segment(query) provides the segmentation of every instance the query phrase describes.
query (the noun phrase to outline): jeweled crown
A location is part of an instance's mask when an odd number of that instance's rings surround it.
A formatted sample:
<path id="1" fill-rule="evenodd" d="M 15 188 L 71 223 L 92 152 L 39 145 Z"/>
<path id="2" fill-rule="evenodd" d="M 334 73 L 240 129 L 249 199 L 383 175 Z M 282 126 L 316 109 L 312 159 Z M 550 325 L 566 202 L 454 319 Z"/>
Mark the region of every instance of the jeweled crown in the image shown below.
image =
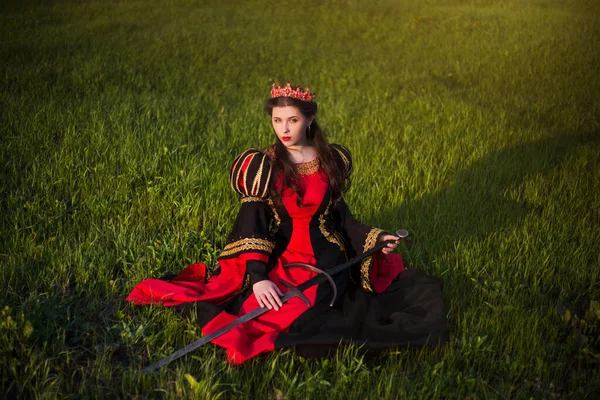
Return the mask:
<path id="1" fill-rule="evenodd" d="M 298 99 L 304 101 L 310 102 L 314 101 L 315 94 L 310 93 L 310 89 L 308 86 L 304 92 L 300 87 L 301 86 L 292 87 L 288 81 L 286 86 L 284 87 L 279 84 L 273 83 L 271 91 L 271 98 L 280 97 L 290 97 Z"/>

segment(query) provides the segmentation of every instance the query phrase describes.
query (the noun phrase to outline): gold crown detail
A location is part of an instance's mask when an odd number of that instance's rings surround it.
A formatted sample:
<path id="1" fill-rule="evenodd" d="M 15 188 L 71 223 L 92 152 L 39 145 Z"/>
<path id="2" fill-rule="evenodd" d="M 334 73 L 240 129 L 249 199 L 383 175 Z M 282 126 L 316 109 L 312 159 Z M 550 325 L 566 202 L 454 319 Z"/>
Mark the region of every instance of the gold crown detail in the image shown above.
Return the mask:
<path id="1" fill-rule="evenodd" d="M 315 94 L 310 93 L 310 89 L 308 86 L 304 92 L 300 87 L 301 86 L 291 87 L 289 80 L 286 86 L 284 87 L 279 84 L 273 83 L 271 91 L 271 98 L 282 97 L 290 97 L 298 99 L 304 101 L 310 102 L 314 101 Z"/>

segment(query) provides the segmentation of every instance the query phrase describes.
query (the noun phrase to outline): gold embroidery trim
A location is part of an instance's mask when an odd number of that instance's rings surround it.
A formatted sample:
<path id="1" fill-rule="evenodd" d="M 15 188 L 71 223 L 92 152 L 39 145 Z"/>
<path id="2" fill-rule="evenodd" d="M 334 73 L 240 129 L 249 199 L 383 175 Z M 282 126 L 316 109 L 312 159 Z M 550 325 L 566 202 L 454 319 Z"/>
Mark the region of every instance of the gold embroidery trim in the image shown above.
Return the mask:
<path id="1" fill-rule="evenodd" d="M 271 253 L 275 246 L 274 243 L 264 239 L 252 238 L 246 238 L 227 244 L 221 253 L 220 257 L 228 256 L 234 254 L 244 251 L 253 250 L 258 251 L 262 251 L 266 252 Z"/>
<path id="2" fill-rule="evenodd" d="M 341 249 L 345 254 L 347 260 L 349 258 L 345 248 L 343 244 L 344 242 L 342 237 L 338 232 L 334 232 L 333 234 L 335 241 L 336 239 Z"/>
<path id="3" fill-rule="evenodd" d="M 251 196 L 245 196 L 247 197 L 242 197 L 241 202 L 241 203 L 254 202 L 260 202 L 267 203 L 267 200 L 261 197 Z"/>
<path id="4" fill-rule="evenodd" d="M 369 256 L 361 262 L 361 283 L 364 290 L 371 293 L 374 292 L 371 284 L 370 277 L 370 272 L 373 261 L 373 256 Z M 371 249 L 375 246 L 378 236 L 384 231 L 377 228 L 372 228 L 367 235 L 363 249 L 363 253 Z"/>
<path id="5" fill-rule="evenodd" d="M 249 194 L 253 196 L 258 196 L 259 194 L 258 192 L 260 188 L 260 182 L 262 175 L 263 170 L 266 159 L 266 157 L 263 157 L 259 168 L 253 182 L 251 190 Z"/>
<path id="6" fill-rule="evenodd" d="M 276 225 L 274 232 L 271 233 L 273 233 L 277 232 L 279 228 L 281 221 L 273 202 L 271 198 L 270 197 L 267 201 L 267 203 L 270 207 L 273 214 L 273 215 Z"/>
<path id="7" fill-rule="evenodd" d="M 325 210 L 319 217 L 319 228 L 324 237 L 330 242 L 335 244 L 339 246 L 341 250 L 345 253 L 345 248 L 342 241 L 340 239 L 339 235 L 337 235 L 337 232 L 332 235 L 326 228 L 325 223 L 325 219 L 329 213 L 330 207 L 332 205 L 331 198 Z"/>
<path id="8" fill-rule="evenodd" d="M 250 285 L 250 275 L 247 273 L 245 273 L 245 276 L 244 281 L 240 289 L 236 294 L 236 295 L 244 292 Z"/>
<path id="9" fill-rule="evenodd" d="M 320 169 L 320 159 L 317 157 L 311 161 L 304 163 L 295 164 L 297 172 L 302 175 L 307 175 L 312 174 L 316 172 Z"/>
<path id="10" fill-rule="evenodd" d="M 272 166 L 273 165 L 269 164 L 269 168 L 265 184 L 263 192 L 259 195 L 262 197 L 266 197 L 267 195 L 270 183 L 271 176 L 272 170 Z M 263 162 L 265 161 L 267 160 L 263 160 Z"/>

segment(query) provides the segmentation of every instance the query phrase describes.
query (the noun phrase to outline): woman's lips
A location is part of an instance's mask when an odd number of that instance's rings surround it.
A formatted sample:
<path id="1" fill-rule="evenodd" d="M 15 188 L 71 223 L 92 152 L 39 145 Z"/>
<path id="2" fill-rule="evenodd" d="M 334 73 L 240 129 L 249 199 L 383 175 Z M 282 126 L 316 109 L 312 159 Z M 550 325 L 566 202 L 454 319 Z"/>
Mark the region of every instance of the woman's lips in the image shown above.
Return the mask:
<path id="1" fill-rule="evenodd" d="M 284 141 L 288 141 L 292 138 L 290 137 L 284 137 L 286 136 L 282 137 L 282 140 Z"/>

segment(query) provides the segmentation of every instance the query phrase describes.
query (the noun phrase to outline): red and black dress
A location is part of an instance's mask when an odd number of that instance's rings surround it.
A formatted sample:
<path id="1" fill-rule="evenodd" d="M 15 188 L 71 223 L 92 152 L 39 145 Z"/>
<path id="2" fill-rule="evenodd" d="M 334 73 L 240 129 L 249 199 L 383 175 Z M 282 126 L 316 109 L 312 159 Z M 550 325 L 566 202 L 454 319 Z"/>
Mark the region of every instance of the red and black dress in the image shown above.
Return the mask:
<path id="1" fill-rule="evenodd" d="M 302 205 L 298 206 L 296 192 L 283 186 L 281 177 L 272 176 L 271 162 L 274 153 L 270 147 L 264 151 L 249 149 L 236 158 L 231 171 L 231 182 L 235 191 L 241 194 L 241 208 L 232 231 L 218 261 L 219 267 L 214 275 L 202 264 L 193 264 L 171 280 L 147 279 L 137 285 L 126 299 L 136 304 L 161 304 L 165 306 L 195 305 L 205 336 L 259 306 L 251 288 L 258 281 L 269 279 L 283 292 L 289 290 L 279 281 L 282 279 L 296 286 L 315 276 L 316 272 L 299 267 L 285 267 L 292 263 L 306 263 L 326 271 L 354 256 L 374 247 L 382 230 L 361 223 L 354 218 L 344 201 L 332 199 L 327 176 L 320 166 L 319 159 L 297 165 L 300 181 L 296 183 L 304 190 Z M 329 305 L 333 291 L 328 281 L 303 291 L 312 304 L 308 307 L 300 298 L 293 298 L 282 306 L 279 311 L 271 310 L 259 317 L 238 326 L 211 342 L 227 349 L 228 360 L 234 364 L 240 364 L 251 358 L 278 348 L 294 346 L 299 354 L 308 357 L 324 356 L 341 343 L 358 343 L 362 350 L 379 350 L 395 347 L 443 344 L 447 337 L 446 311 L 442 297 L 441 281 L 416 270 L 404 270 L 401 255 L 377 253 L 351 268 L 333 276 L 339 294 L 333 308 Z M 349 176 L 352 166 L 351 155 L 344 146 L 330 145 L 330 151 Z M 282 190 L 281 204 L 275 205 L 268 195 L 268 186 L 271 179 L 276 179 Z"/>

